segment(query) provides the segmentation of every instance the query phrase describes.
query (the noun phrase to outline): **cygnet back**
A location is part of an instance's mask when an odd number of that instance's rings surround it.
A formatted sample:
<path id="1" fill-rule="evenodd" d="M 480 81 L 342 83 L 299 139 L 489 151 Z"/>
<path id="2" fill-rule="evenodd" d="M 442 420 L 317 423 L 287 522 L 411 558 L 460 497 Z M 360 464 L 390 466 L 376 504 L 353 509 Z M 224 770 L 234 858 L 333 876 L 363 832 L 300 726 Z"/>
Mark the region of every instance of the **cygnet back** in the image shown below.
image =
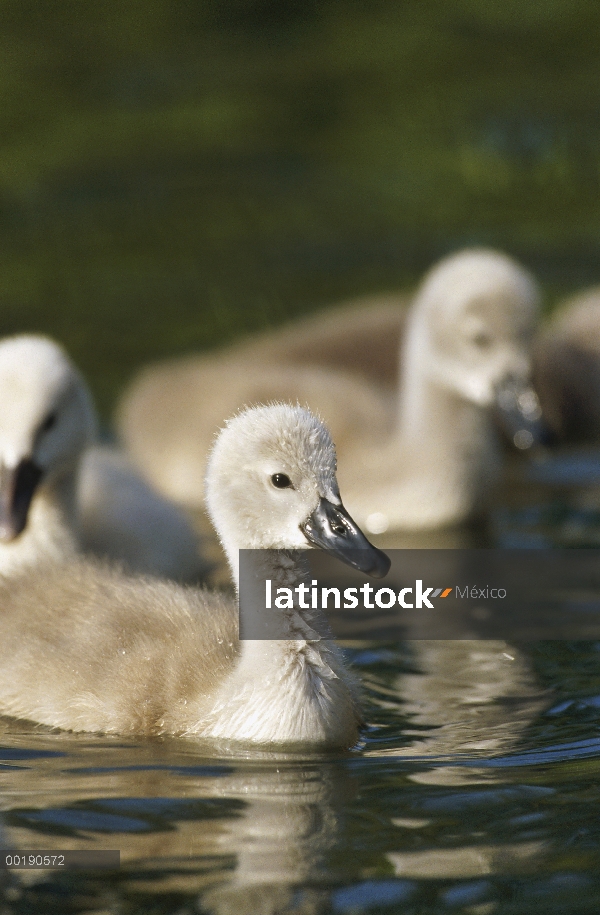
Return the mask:
<path id="1" fill-rule="evenodd" d="M 375 533 L 394 528 L 428 528 L 460 522 L 482 506 L 481 497 L 496 477 L 499 459 L 491 412 L 506 385 L 517 402 L 531 393 L 529 348 L 537 316 L 538 292 L 534 279 L 513 260 L 498 252 L 478 248 L 453 255 L 434 267 L 425 278 L 414 299 L 406 324 L 401 353 L 402 374 L 396 399 L 353 373 L 296 363 L 309 347 L 311 325 L 305 325 L 295 351 L 292 330 L 268 336 L 263 343 L 250 341 L 247 356 L 242 345 L 222 355 L 196 356 L 147 368 L 126 395 L 119 408 L 118 425 L 134 461 L 159 489 L 177 500 L 198 506 L 204 497 L 202 467 L 216 429 L 225 413 L 260 400 L 284 398 L 307 404 L 330 424 L 338 447 L 349 503 L 367 526 L 370 516 L 382 516 L 381 504 L 392 496 L 397 507 L 369 528 Z M 326 331 L 326 319 L 311 328 Z M 378 467 L 374 475 L 367 473 L 370 466 Z M 350 351 L 347 344 L 336 352 Z M 378 480 L 386 484 L 377 492 Z"/>
<path id="2" fill-rule="evenodd" d="M 559 441 L 597 441 L 600 436 L 600 285 L 575 295 L 560 305 L 537 340 L 534 352 L 534 381 L 539 394 L 544 416 Z"/>

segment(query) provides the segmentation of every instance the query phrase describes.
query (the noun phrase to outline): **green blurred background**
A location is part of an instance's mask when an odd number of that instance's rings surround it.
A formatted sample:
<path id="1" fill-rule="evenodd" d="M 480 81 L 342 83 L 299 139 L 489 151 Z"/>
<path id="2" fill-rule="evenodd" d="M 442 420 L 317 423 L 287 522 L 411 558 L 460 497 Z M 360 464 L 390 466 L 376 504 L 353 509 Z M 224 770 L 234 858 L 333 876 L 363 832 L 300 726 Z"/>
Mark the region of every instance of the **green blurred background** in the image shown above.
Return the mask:
<path id="1" fill-rule="evenodd" d="M 562 293 L 600 279 L 600 3 L 596 0 L 141 0 L 108 3 L 101 0 L 0 0 L 0 334 L 42 330 L 62 340 L 88 377 L 105 418 L 123 385 L 139 364 L 162 355 L 209 347 L 342 298 L 412 284 L 434 259 L 457 247 L 477 243 L 496 245 L 521 259 L 543 279 L 549 305 Z"/>

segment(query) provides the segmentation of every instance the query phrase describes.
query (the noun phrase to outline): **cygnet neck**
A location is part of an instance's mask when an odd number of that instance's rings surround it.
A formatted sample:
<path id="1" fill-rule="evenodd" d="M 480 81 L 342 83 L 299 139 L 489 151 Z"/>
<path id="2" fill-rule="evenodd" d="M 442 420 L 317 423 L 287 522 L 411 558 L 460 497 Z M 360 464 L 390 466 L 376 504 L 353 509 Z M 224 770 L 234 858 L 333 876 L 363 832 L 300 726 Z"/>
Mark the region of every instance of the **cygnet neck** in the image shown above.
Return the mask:
<path id="1" fill-rule="evenodd" d="M 440 357 L 431 341 L 430 316 L 422 314 L 417 308 L 408 327 L 402 354 L 403 370 L 399 393 L 396 433 L 396 442 L 409 473 L 416 476 L 420 475 L 419 468 L 424 468 L 430 478 L 439 473 L 439 479 L 445 481 L 447 487 L 467 492 L 480 485 L 480 478 L 485 469 L 497 463 L 495 438 L 488 410 L 469 399 L 458 391 L 453 373 L 460 370 L 460 366 L 444 368 L 433 363 Z"/>
<path id="2" fill-rule="evenodd" d="M 293 592 L 294 608 L 277 607 L 273 606 L 273 640 L 311 640 L 317 637 L 313 627 L 317 626 L 321 633 L 327 629 L 322 611 L 316 612 L 313 608 L 301 606 L 299 595 L 295 589 L 300 585 L 311 586 L 311 575 L 307 559 L 299 549 L 278 549 L 272 548 L 240 547 L 222 539 L 238 597 L 240 601 L 240 549 L 244 550 L 242 568 L 244 593 L 241 598 L 252 599 L 260 602 L 257 612 L 266 610 L 265 603 L 265 581 L 269 579 L 274 602 L 278 588 L 285 588 Z M 252 641 L 248 640 L 243 645 L 250 645 Z"/>
<path id="3" fill-rule="evenodd" d="M 76 509 L 76 473 L 74 469 L 70 469 L 60 477 L 40 486 L 34 495 L 28 514 L 27 525 L 23 531 L 15 540 L 0 544 L 0 575 L 9 576 L 17 574 L 21 571 L 44 562 L 56 562 L 75 555 L 78 551 Z"/>
<path id="4" fill-rule="evenodd" d="M 450 485 L 460 485 L 495 453 L 494 435 L 489 415 L 485 409 L 441 384 L 421 371 L 407 373 L 399 398 L 398 419 L 395 436 L 397 448 L 402 452 L 404 464 L 414 473 L 425 466 L 429 475 L 439 466 Z"/>
<path id="5" fill-rule="evenodd" d="M 287 609 L 274 608 L 270 623 L 277 632 L 276 638 L 243 639 L 237 665 L 222 694 L 218 697 L 217 708 L 228 708 L 228 721 L 211 724 L 207 732 L 214 736 L 229 736 L 234 728 L 238 739 L 267 740 L 284 743 L 310 741 L 332 746 L 350 746 L 356 739 L 361 718 L 355 685 L 335 644 L 327 637 L 318 639 L 314 610 L 300 607 L 298 598 L 294 592 L 294 606 Z M 262 550 L 256 552 L 258 611 L 265 577 L 271 578 L 273 597 L 279 587 L 293 589 L 302 583 L 309 585 L 308 567 L 296 550 Z M 237 559 L 227 552 L 232 569 L 238 568 Z"/>
<path id="6" fill-rule="evenodd" d="M 499 459 L 495 437 L 488 410 L 471 401 L 453 386 L 450 370 L 444 378 L 443 366 L 430 363 L 436 357 L 429 342 L 425 324 L 414 320 L 408 329 L 403 354 L 396 429 L 385 445 L 378 448 L 359 448 L 353 456 L 355 466 L 341 469 L 341 483 L 347 494 L 350 512 L 374 534 L 389 530 L 424 530 L 461 522 L 472 513 L 478 497 L 496 478 Z M 367 489 L 364 484 L 367 473 L 372 481 Z"/>

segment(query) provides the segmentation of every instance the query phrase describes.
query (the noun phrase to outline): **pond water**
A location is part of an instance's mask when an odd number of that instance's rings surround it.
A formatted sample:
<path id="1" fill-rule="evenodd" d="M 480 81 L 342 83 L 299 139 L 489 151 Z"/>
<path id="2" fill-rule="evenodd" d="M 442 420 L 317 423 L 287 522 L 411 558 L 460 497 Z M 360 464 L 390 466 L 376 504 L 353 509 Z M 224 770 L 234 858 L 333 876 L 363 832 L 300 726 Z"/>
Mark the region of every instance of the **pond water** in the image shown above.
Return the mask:
<path id="1" fill-rule="evenodd" d="M 600 642 L 415 641 L 402 643 L 351 643 L 346 649 L 364 684 L 368 724 L 359 746 L 346 753 L 325 756 L 261 751 L 175 739 L 133 740 L 64 734 L 4 719 L 0 731 L 0 796 L 2 804 L 2 846 L 25 850 L 120 849 L 122 866 L 118 872 L 9 872 L 2 888 L 8 911 L 16 913 L 222 913 L 413 913 L 462 912 L 477 914 L 595 912 L 600 908 L 600 778 Z M 590 545 L 600 528 L 600 512 L 593 512 L 594 466 L 600 467 L 600 453 L 559 454 L 541 463 L 519 465 L 528 500 L 495 511 L 485 542 L 503 545 L 521 537 L 522 545 Z M 586 489 L 571 486 L 584 462 L 591 481 Z M 532 490 L 531 477 L 544 479 Z"/>

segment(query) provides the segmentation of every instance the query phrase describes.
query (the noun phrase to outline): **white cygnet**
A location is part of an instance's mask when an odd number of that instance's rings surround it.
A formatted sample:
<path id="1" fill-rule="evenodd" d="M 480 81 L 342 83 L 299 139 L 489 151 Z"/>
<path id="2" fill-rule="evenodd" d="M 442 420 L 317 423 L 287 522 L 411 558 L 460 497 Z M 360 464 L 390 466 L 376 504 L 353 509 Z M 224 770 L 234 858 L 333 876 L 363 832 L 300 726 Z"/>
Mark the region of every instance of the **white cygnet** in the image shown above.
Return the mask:
<path id="1" fill-rule="evenodd" d="M 7 576 L 48 559 L 55 561 L 74 555 L 80 548 L 118 559 L 132 569 L 171 577 L 197 580 L 205 567 L 199 555 L 195 533 L 178 508 L 151 489 L 125 459 L 110 449 L 91 446 L 96 433 L 96 419 L 91 397 L 83 378 L 59 346 L 46 337 L 25 335 L 0 340 L 0 574 Z"/>
<path id="2" fill-rule="evenodd" d="M 385 443 L 355 441 L 345 456 L 344 472 L 341 477 L 351 509 L 372 534 L 392 529 L 426 529 L 457 523 L 481 511 L 500 468 L 500 452 L 492 410 L 506 399 L 526 403 L 535 419 L 539 416 L 539 405 L 530 384 L 531 369 L 530 348 L 537 321 L 539 302 L 538 286 L 530 275 L 511 259 L 495 251 L 476 250 L 459 253 L 441 262 L 426 276 L 414 300 L 408 319 L 401 354 L 402 371 L 394 432 Z"/>
<path id="3" fill-rule="evenodd" d="M 321 748 L 349 747 L 356 741 L 361 720 L 356 684 L 334 642 L 314 637 L 315 612 L 297 606 L 280 612 L 278 640 L 237 641 L 238 602 L 213 592 L 123 574 L 105 565 L 83 561 L 62 564 L 50 563 L 14 581 L 0 584 L 0 711 L 13 716 L 64 729 L 131 735 L 180 734 L 245 741 L 303 744 Z M 308 580 L 297 550 L 316 544 L 367 573 L 382 577 L 389 569 L 389 559 L 367 541 L 341 504 L 335 473 L 335 449 L 326 428 L 312 415 L 299 407 L 276 405 L 251 409 L 233 418 L 219 436 L 209 459 L 206 503 L 226 553 L 237 587 L 239 549 L 258 549 L 271 581 L 290 587 Z"/>
<path id="4" fill-rule="evenodd" d="M 528 403 L 532 414 L 540 409 L 530 386 L 530 345 L 537 318 L 539 294 L 534 278 L 510 258 L 495 251 L 475 249 L 449 256 L 430 271 L 415 296 L 406 322 L 400 359 L 401 370 L 397 397 L 389 397 L 378 385 L 350 372 L 297 363 L 299 349 L 285 361 L 293 345 L 291 331 L 283 331 L 278 359 L 274 333 L 263 348 L 253 340 L 246 355 L 240 345 L 229 353 L 171 361 L 146 369 L 122 400 L 117 421 L 126 446 L 139 468 L 162 491 L 182 503 L 201 505 L 203 495 L 202 468 L 215 430 L 225 415 L 245 404 L 277 398 L 294 399 L 319 412 L 332 430 L 341 460 L 341 480 L 351 510 L 373 534 L 395 529 L 428 529 L 456 523 L 483 509 L 482 497 L 497 474 L 499 459 L 492 410 L 499 399 Z M 309 325 L 302 331 L 300 351 L 308 351 Z M 390 328 L 388 305 L 377 326 Z M 345 352 L 351 348 L 346 334 Z"/>
<path id="5" fill-rule="evenodd" d="M 76 519 L 76 474 L 81 454 L 94 438 L 96 427 L 95 413 L 88 390 L 81 376 L 59 347 L 47 338 L 33 336 L 6 337 L 0 345 L 0 574 L 11 575 L 46 560 L 57 561 L 76 554 L 78 547 Z"/>
<path id="6" fill-rule="evenodd" d="M 597 441 L 600 437 L 600 286 L 596 286 L 572 297 L 558 307 L 549 323 L 539 336 L 534 347 L 534 383 L 538 392 L 545 420 L 560 441 Z"/>

